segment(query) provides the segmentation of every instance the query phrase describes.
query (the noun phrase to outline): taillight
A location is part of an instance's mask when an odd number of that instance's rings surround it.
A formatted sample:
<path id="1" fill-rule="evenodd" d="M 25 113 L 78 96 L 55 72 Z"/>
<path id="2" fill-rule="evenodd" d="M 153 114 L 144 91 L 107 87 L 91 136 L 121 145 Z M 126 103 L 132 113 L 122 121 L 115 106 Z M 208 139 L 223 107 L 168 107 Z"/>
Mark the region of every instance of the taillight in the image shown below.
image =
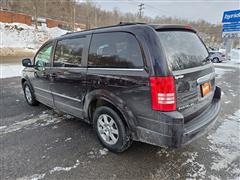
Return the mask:
<path id="1" fill-rule="evenodd" d="M 152 108 L 153 110 L 168 111 L 172 111 L 176 110 L 176 98 L 175 85 L 173 76 L 170 76 L 166 77 L 150 77 L 151 94 L 152 98 Z"/>

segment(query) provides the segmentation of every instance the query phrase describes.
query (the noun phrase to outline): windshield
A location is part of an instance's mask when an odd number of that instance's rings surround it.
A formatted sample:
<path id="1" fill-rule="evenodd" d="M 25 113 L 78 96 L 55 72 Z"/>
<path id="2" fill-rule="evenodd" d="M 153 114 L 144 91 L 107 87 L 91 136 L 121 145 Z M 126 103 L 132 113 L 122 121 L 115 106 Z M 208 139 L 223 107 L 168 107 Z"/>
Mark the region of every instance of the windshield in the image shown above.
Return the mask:
<path id="1" fill-rule="evenodd" d="M 161 43 L 166 54 L 166 55 L 170 69 L 174 71 L 179 70 L 196 67 L 199 66 L 206 64 L 206 58 L 208 57 L 208 53 L 206 48 L 202 42 L 196 34 L 192 32 L 186 31 L 157 31 Z"/>

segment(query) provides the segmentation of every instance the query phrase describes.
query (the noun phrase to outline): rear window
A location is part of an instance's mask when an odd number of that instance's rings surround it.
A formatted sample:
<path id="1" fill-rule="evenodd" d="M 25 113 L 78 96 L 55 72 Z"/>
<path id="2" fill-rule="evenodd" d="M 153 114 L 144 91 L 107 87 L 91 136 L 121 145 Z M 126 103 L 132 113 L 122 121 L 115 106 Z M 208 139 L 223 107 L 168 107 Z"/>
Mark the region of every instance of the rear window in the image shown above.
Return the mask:
<path id="1" fill-rule="evenodd" d="M 196 67 L 199 66 L 206 64 L 206 58 L 208 57 L 208 53 L 206 48 L 202 42 L 196 34 L 192 32 L 186 31 L 157 31 L 158 35 L 166 55 L 170 69 L 174 71 L 179 70 Z"/>

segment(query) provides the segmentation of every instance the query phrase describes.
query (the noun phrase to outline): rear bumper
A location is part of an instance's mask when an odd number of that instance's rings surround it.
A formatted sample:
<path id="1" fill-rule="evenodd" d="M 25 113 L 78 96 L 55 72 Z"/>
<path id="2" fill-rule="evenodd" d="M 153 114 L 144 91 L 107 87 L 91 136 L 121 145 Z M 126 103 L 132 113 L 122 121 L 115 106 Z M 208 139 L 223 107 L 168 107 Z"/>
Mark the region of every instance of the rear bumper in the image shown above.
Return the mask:
<path id="1" fill-rule="evenodd" d="M 139 121 L 145 121 L 145 124 L 149 125 L 146 127 L 137 127 L 137 132 L 138 140 L 144 142 L 155 145 L 176 148 L 180 147 L 189 143 L 205 134 L 214 124 L 217 120 L 221 105 L 220 101 L 221 93 L 221 89 L 217 87 L 214 96 L 214 98 L 210 106 L 199 115 L 184 125 L 184 118 L 180 116 L 178 112 L 165 113 L 168 117 L 168 122 L 161 122 L 161 119 L 157 121 L 152 119 L 140 118 Z"/>
<path id="2" fill-rule="evenodd" d="M 218 113 L 219 115 L 221 105 L 220 104 L 220 100 L 218 100 L 214 99 L 212 103 L 210 108 L 209 108 L 205 111 L 199 116 L 198 116 L 184 126 L 184 131 L 181 144 L 177 144 L 177 147 L 183 145 L 190 143 L 190 142 L 199 137 L 205 134 L 215 123 L 218 117 Z"/>

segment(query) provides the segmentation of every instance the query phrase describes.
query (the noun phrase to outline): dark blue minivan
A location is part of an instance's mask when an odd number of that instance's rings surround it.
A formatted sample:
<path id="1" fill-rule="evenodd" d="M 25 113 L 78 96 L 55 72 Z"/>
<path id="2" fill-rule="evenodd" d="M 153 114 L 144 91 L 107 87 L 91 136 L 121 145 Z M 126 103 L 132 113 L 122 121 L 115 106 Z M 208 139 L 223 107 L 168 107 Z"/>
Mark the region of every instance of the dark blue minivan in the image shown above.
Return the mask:
<path id="1" fill-rule="evenodd" d="M 22 73 L 22 84 L 27 104 L 36 105 L 40 102 L 55 109 L 80 118 L 92 124 L 100 141 L 105 147 L 114 152 L 122 152 L 130 146 L 133 140 L 149 143 L 155 145 L 176 148 L 188 143 L 205 133 L 217 119 L 220 109 L 221 90 L 216 85 L 214 67 L 210 60 L 208 51 L 194 29 L 188 26 L 176 25 L 156 25 L 132 23 L 126 23 L 113 26 L 105 27 L 67 34 L 46 42 L 38 51 L 33 59 L 24 59 L 22 63 L 25 68 Z"/>

